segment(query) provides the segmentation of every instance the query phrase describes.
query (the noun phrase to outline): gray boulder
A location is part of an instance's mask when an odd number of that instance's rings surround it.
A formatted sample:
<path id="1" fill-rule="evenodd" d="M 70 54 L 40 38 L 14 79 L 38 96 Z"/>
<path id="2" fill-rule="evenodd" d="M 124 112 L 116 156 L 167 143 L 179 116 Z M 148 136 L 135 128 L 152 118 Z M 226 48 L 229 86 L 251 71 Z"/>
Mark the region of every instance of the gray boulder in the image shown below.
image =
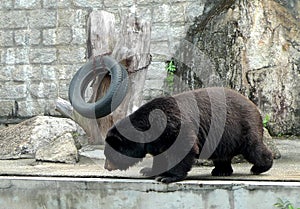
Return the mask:
<path id="1" fill-rule="evenodd" d="M 78 154 L 77 147 L 78 145 L 74 139 L 79 134 L 80 129 L 75 122 L 70 119 L 50 117 L 46 116 L 37 116 L 16 125 L 0 130 L 0 159 L 6 159 L 35 158 L 39 160 L 59 162 L 74 163 L 78 161 Z"/>
<path id="2" fill-rule="evenodd" d="M 74 141 L 73 137 L 71 133 L 66 133 L 61 136 L 60 136 L 46 146 L 43 146 L 39 148 L 36 152 L 35 157 L 36 160 L 43 161 L 60 162 L 73 164 L 77 162 L 78 160 L 78 152 L 76 147 Z"/>

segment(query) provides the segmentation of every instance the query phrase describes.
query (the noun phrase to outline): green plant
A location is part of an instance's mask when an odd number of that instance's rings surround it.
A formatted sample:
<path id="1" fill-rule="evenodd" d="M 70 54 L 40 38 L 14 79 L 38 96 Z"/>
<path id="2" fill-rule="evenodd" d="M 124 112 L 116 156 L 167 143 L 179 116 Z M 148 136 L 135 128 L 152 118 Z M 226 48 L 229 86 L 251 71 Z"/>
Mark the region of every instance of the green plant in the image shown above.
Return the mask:
<path id="1" fill-rule="evenodd" d="M 284 201 L 280 198 L 279 197 L 277 203 L 274 204 L 275 207 L 282 209 L 300 209 L 300 208 L 294 208 L 294 206 L 287 200 L 288 201 Z"/>
<path id="2" fill-rule="evenodd" d="M 177 69 L 175 65 L 173 60 L 171 60 L 167 62 L 166 69 L 168 74 L 166 80 L 168 86 L 171 91 L 172 91 L 174 83 L 174 73 L 175 73 Z"/>
<path id="3" fill-rule="evenodd" d="M 166 69 L 168 73 L 175 73 L 176 71 L 177 70 L 173 60 L 172 60 L 168 62 L 167 63 Z"/>
<path id="4" fill-rule="evenodd" d="M 266 128 L 270 120 L 270 115 L 268 114 L 266 114 L 263 120 L 263 126 Z"/>
<path id="5" fill-rule="evenodd" d="M 278 137 L 282 137 L 283 135 L 284 134 L 280 133 L 276 136 Z"/>

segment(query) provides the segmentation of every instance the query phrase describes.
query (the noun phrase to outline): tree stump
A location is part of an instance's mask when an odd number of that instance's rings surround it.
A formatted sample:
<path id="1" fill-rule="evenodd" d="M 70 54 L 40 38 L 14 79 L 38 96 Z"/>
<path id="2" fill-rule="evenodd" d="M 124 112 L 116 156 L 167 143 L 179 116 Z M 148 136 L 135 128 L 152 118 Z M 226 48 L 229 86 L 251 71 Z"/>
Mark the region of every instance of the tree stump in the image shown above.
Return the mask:
<path id="1" fill-rule="evenodd" d="M 105 11 L 94 11 L 89 15 L 88 26 L 88 56 L 90 60 L 97 56 L 110 55 L 125 66 L 129 74 L 129 90 L 125 98 L 119 107 L 112 113 L 105 117 L 97 119 L 89 119 L 84 117 L 77 113 L 71 106 L 59 99 L 57 102 L 57 110 L 62 114 L 72 119 L 80 125 L 86 132 L 90 139 L 90 144 L 103 144 L 108 129 L 113 125 L 114 121 L 122 118 L 130 113 L 140 106 L 142 101 L 142 92 L 145 80 L 146 74 L 145 70 L 151 62 L 150 47 L 150 35 L 151 30 L 150 23 L 141 21 L 133 14 L 123 15 L 121 21 L 121 30 L 117 35 L 115 28 L 115 20 L 114 15 Z M 110 84 L 110 76 L 106 75 L 102 80 L 96 77 L 92 83 L 92 94 L 88 102 L 95 102 L 104 95 Z"/>

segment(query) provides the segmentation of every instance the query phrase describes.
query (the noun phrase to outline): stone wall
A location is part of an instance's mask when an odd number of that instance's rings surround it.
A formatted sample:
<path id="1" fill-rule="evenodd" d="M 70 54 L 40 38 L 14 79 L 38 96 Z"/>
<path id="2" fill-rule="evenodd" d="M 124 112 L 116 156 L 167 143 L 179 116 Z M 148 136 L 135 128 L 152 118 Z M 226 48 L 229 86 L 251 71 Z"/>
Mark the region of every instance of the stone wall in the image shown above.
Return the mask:
<path id="1" fill-rule="evenodd" d="M 152 23 L 152 32 L 151 53 L 153 57 L 153 61 L 148 71 L 148 78 L 145 84 L 145 98 L 148 99 L 162 93 L 163 81 L 166 75 L 164 62 L 170 58 L 175 46 L 184 35 L 196 15 L 202 14 L 206 0 L 117 0 L 30 0 L 24 1 L 18 0 L 1 1 L 0 8 L 0 102 L 0 117 L 2 121 L 11 118 L 29 117 L 40 114 L 58 115 L 53 108 L 57 97 L 67 98 L 68 92 L 68 86 L 73 74 L 86 62 L 87 20 L 89 13 L 93 10 L 104 10 L 115 13 L 118 25 L 121 15 L 127 12 L 136 12 L 139 17 Z"/>
<path id="2" fill-rule="evenodd" d="M 87 19 L 90 12 L 94 10 L 104 10 L 115 14 L 118 28 L 120 24 L 120 17 L 130 12 L 135 14 L 140 18 L 150 22 L 152 27 L 151 38 L 151 48 L 152 62 L 147 71 L 147 77 L 144 87 L 144 101 L 168 93 L 169 87 L 164 83 L 167 76 L 165 68 L 165 62 L 173 57 L 186 64 L 181 75 L 175 75 L 180 87 L 173 85 L 180 91 L 189 88 L 205 87 L 207 82 L 214 84 L 215 78 L 219 76 L 222 82 L 216 84 L 230 87 L 242 92 L 258 105 L 264 115 L 268 114 L 272 117 L 269 126 L 273 134 L 300 134 L 299 114 L 300 110 L 299 95 L 299 42 L 300 32 L 299 20 L 300 3 L 296 0 L 268 0 L 260 1 L 218 0 L 214 1 L 200 0 L 42 0 L 7 0 L 0 3 L 0 123 L 9 122 L 8 118 L 15 118 L 29 117 L 40 114 L 59 115 L 54 109 L 56 97 L 68 98 L 68 88 L 70 80 L 75 72 L 86 62 L 87 52 Z M 185 47 L 189 49 L 187 55 L 188 60 L 182 59 L 177 53 L 182 51 Z M 197 56 L 196 60 L 189 59 L 192 54 Z"/>

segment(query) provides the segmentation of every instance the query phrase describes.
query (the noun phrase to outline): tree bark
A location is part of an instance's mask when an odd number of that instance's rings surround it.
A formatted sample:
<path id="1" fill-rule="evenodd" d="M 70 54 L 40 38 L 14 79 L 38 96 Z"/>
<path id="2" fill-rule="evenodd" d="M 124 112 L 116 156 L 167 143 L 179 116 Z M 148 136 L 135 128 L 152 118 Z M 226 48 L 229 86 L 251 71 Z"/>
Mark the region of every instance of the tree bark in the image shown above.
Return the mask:
<path id="1" fill-rule="evenodd" d="M 113 125 L 114 121 L 121 119 L 133 111 L 142 104 L 142 92 L 146 75 L 146 71 L 142 69 L 146 69 L 151 62 L 150 47 L 150 36 L 151 28 L 149 23 L 140 21 L 134 14 L 122 15 L 121 28 L 119 35 L 115 32 L 115 19 L 113 14 L 103 11 L 93 11 L 90 15 L 88 22 L 88 56 L 90 60 L 97 56 L 110 55 L 125 66 L 129 74 L 129 90 L 125 98 L 119 107 L 112 113 L 105 117 L 97 119 L 89 119 L 84 117 L 79 114 L 67 103 L 60 99 L 57 102 L 57 110 L 66 117 L 69 117 L 79 124 L 86 132 L 91 139 L 88 143 L 95 144 L 103 144 L 108 129 Z M 95 78 L 91 87 L 92 89 L 92 94 L 88 102 L 94 102 L 103 96 L 109 87 L 110 83 L 110 76 L 106 75 L 102 80 Z"/>

